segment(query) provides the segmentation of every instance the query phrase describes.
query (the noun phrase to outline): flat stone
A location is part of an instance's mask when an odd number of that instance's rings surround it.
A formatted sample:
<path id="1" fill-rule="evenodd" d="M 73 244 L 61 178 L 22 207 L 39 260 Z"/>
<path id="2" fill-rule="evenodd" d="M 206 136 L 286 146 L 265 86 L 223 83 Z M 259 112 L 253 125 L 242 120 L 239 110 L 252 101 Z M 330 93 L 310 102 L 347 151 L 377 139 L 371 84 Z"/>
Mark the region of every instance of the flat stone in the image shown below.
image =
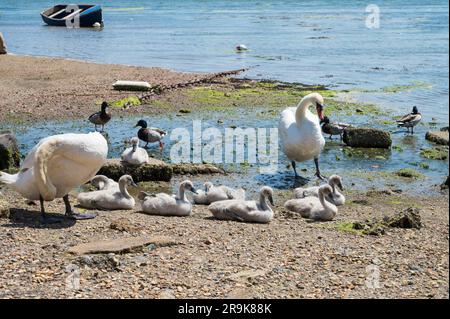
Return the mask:
<path id="1" fill-rule="evenodd" d="M 9 218 L 10 214 L 10 207 L 9 203 L 5 200 L 0 198 L 0 218 Z"/>
<path id="2" fill-rule="evenodd" d="M 17 140 L 14 134 L 8 131 L 0 132 L 0 170 L 8 169 L 15 167 L 19 167 L 20 163 L 20 152 L 18 146 Z"/>
<path id="3" fill-rule="evenodd" d="M 390 133 L 379 129 L 369 128 L 348 128 L 344 130 L 343 139 L 344 143 L 349 146 L 353 147 L 372 148 L 383 148 L 387 149 L 391 147 L 392 141 Z"/>
<path id="4" fill-rule="evenodd" d="M 447 130 L 441 130 L 439 131 L 430 131 L 426 133 L 425 138 L 431 142 L 442 145 L 449 145 L 449 131 Z"/>
<path id="5" fill-rule="evenodd" d="M 150 158 L 149 163 L 142 165 L 137 166 L 124 164 L 120 159 L 109 159 L 103 166 L 98 173 L 100 175 L 104 175 L 108 177 L 117 181 L 120 177 L 126 174 L 131 175 L 135 182 L 156 181 L 170 181 L 172 177 L 173 171 L 172 167 L 164 162 L 156 159 Z"/>
<path id="6" fill-rule="evenodd" d="M 134 251 L 142 250 L 144 246 L 152 244 L 158 247 L 169 246 L 178 244 L 178 242 L 169 237 L 163 236 L 139 236 L 141 237 L 120 238 L 122 239 L 106 240 L 97 241 L 81 244 L 70 247 L 68 250 L 69 253 L 77 255 L 89 254 L 110 253 L 122 253 Z"/>
<path id="7" fill-rule="evenodd" d="M 115 220 L 110 224 L 110 228 L 119 231 L 132 233 L 133 232 L 137 232 L 142 231 L 143 227 L 139 225 L 134 225 L 129 219 L 125 218 L 120 218 L 116 220 Z"/>

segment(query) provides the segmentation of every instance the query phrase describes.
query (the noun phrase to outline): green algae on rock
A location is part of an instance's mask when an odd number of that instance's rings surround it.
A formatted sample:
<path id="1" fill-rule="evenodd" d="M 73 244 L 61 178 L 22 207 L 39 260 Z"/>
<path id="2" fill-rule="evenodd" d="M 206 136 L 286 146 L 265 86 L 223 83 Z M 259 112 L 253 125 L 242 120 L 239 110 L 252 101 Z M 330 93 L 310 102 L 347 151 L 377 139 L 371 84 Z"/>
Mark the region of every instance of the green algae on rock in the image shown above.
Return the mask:
<path id="1" fill-rule="evenodd" d="M 325 112 L 329 115 L 341 114 L 352 115 L 370 115 L 381 114 L 380 110 L 376 105 L 364 103 L 353 103 L 335 100 L 339 91 L 329 89 L 322 85 L 307 85 L 299 83 L 288 83 L 273 81 L 260 81 L 244 79 L 230 79 L 230 85 L 215 85 L 191 87 L 184 90 L 184 93 L 190 102 L 211 109 L 220 109 L 234 107 L 241 105 L 247 107 L 265 106 L 268 107 L 282 107 L 295 106 L 305 95 L 315 92 L 320 93 L 325 99 Z"/>
<path id="2" fill-rule="evenodd" d="M 424 178 L 426 176 L 422 174 L 413 169 L 409 168 L 404 168 L 395 172 L 396 175 L 407 178 L 420 179 Z"/>
<path id="3" fill-rule="evenodd" d="M 131 106 L 137 106 L 141 105 L 141 102 L 138 97 L 134 96 L 129 96 L 129 97 L 114 101 L 108 103 L 112 107 L 122 108 L 126 106 L 126 105 Z"/>
<path id="4" fill-rule="evenodd" d="M 11 168 L 18 167 L 20 164 L 20 153 L 17 141 L 13 133 L 8 131 L 0 132 L 0 170 L 10 169 Z"/>
<path id="5" fill-rule="evenodd" d="M 448 157 L 448 149 L 444 149 L 437 147 L 434 148 L 426 149 L 421 150 L 420 153 L 421 156 L 427 158 L 427 159 L 440 160 L 446 160 Z"/>

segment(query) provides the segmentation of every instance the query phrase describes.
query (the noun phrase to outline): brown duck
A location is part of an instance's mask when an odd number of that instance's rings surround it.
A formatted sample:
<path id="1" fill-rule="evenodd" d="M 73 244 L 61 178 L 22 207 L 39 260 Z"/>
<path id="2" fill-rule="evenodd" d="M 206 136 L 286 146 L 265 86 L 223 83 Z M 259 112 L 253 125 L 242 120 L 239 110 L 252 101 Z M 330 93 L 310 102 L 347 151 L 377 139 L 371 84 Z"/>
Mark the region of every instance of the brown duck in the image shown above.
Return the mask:
<path id="1" fill-rule="evenodd" d="M 101 124 L 102 130 L 103 133 L 104 129 L 104 125 L 109 122 L 111 118 L 111 114 L 107 112 L 108 106 L 107 102 L 104 101 L 101 106 L 101 111 L 93 114 L 89 117 L 89 121 L 95 125 L 95 129 L 97 132 L 97 126 Z"/>
<path id="2" fill-rule="evenodd" d="M 333 135 L 339 135 L 342 141 L 342 134 L 346 128 L 347 128 L 351 125 L 348 124 L 335 122 L 330 122 L 330 120 L 326 115 L 320 122 L 322 125 L 322 132 L 330 135 L 329 138 L 331 139 Z"/>

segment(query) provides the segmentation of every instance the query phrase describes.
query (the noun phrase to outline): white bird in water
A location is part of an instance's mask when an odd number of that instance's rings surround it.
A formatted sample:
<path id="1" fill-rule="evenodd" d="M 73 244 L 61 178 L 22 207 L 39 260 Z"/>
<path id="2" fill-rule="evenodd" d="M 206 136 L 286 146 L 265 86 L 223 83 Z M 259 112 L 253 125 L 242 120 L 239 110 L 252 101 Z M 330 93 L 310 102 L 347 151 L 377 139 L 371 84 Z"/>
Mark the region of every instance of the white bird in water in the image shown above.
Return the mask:
<path id="1" fill-rule="evenodd" d="M 235 49 L 236 49 L 236 51 L 240 52 L 247 51 L 248 49 L 246 45 L 244 44 L 241 44 L 237 45 Z"/>
<path id="2" fill-rule="evenodd" d="M 311 93 L 302 98 L 297 107 L 290 107 L 285 109 L 281 114 L 279 125 L 279 132 L 282 144 L 283 151 L 291 163 L 296 177 L 298 177 L 296 166 L 296 162 L 302 162 L 313 159 L 316 167 L 316 176 L 321 179 L 326 179 L 320 174 L 319 161 L 319 157 L 325 145 L 325 140 L 322 134 L 322 130 L 320 126 L 320 122 L 324 117 L 323 112 L 324 98 L 318 93 Z M 314 106 L 317 112 L 317 115 L 309 111 L 310 106 Z"/>
<path id="3" fill-rule="evenodd" d="M 124 152 L 122 153 L 121 157 L 122 161 L 128 164 L 135 165 L 140 165 L 148 163 L 149 159 L 149 157 L 147 151 L 139 146 L 139 137 L 135 137 L 131 139 L 131 141 L 132 147 L 126 148 Z"/>

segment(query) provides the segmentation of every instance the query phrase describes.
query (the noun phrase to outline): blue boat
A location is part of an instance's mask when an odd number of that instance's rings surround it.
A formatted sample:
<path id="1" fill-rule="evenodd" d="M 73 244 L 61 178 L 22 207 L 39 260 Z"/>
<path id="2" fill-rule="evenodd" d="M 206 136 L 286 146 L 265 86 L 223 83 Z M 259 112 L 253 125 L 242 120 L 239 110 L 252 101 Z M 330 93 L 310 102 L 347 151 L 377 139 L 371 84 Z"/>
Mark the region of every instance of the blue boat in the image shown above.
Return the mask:
<path id="1" fill-rule="evenodd" d="M 51 26 L 83 27 L 103 26 L 102 10 L 100 5 L 74 4 L 60 4 L 52 7 L 41 12 L 41 17 L 45 23 Z"/>

